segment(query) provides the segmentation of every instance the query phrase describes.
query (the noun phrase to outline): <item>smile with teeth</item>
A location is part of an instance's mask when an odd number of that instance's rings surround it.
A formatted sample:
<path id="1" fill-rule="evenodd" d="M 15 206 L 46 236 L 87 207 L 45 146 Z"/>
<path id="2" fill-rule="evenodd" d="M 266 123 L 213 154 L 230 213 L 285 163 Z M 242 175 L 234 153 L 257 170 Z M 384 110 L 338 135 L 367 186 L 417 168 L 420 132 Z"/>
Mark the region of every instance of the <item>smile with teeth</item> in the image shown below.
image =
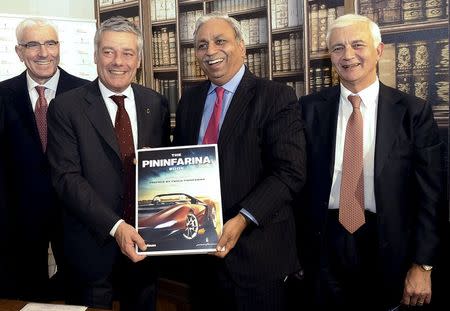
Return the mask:
<path id="1" fill-rule="evenodd" d="M 359 66 L 361 64 L 359 63 L 355 63 L 357 64 L 343 65 L 341 66 L 345 69 L 347 69 Z"/>
<path id="2" fill-rule="evenodd" d="M 116 75 L 121 75 L 125 74 L 125 71 L 110 70 L 110 73 Z"/>
<path id="3" fill-rule="evenodd" d="M 44 61 L 36 61 L 37 64 L 42 65 L 46 65 L 50 64 L 50 61 L 46 60 Z"/>
<path id="4" fill-rule="evenodd" d="M 212 65 L 223 61 L 223 58 L 219 58 L 214 60 L 209 60 L 207 63 L 210 65 Z"/>

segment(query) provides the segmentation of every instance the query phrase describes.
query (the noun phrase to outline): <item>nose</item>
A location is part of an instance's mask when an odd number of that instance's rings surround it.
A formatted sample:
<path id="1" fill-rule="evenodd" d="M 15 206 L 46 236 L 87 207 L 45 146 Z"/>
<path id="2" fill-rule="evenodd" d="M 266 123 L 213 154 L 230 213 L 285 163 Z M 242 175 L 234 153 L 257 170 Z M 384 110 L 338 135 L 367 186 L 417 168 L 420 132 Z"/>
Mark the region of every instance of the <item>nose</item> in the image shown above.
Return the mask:
<path id="1" fill-rule="evenodd" d="M 353 49 L 352 46 L 348 45 L 347 44 L 344 48 L 344 59 L 351 59 L 354 57 L 354 53 L 355 54 Z"/>
<path id="2" fill-rule="evenodd" d="M 46 44 L 41 44 L 43 45 L 40 45 L 39 51 L 39 55 L 45 57 L 48 55 L 48 48 L 44 45 Z"/>
<path id="3" fill-rule="evenodd" d="M 116 53 L 114 58 L 113 61 L 115 65 L 121 65 L 123 62 L 123 57 L 121 53 Z"/>
<path id="4" fill-rule="evenodd" d="M 217 46 L 213 43 L 212 43 L 208 44 L 207 52 L 206 50 L 207 55 L 211 55 L 215 54 L 217 50 Z"/>

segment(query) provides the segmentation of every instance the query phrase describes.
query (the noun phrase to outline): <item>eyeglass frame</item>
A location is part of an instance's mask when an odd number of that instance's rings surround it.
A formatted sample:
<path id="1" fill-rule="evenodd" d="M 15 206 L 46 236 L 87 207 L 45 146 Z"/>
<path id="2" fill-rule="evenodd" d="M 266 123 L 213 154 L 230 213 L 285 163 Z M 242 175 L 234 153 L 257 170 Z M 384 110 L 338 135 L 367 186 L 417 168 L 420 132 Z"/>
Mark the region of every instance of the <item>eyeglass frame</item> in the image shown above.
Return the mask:
<path id="1" fill-rule="evenodd" d="M 56 48 L 56 47 L 59 43 L 59 41 L 55 40 L 48 40 L 43 43 L 41 43 L 37 41 L 30 41 L 26 43 L 18 43 L 18 45 L 30 50 L 38 50 L 42 47 L 40 46 L 45 46 L 46 48 L 51 49 Z M 31 43 L 31 47 L 30 45 Z"/>

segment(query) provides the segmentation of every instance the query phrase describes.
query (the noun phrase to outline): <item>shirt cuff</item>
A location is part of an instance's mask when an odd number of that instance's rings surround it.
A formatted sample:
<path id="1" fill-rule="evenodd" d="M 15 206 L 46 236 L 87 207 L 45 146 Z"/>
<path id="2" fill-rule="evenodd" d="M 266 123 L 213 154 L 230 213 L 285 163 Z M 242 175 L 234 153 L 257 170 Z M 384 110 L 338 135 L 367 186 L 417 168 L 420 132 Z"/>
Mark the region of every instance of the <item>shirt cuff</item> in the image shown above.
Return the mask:
<path id="1" fill-rule="evenodd" d="M 120 219 L 112 228 L 110 231 L 110 234 L 113 238 L 114 236 L 116 231 L 119 225 L 123 222 L 125 221 L 122 219 Z"/>
<path id="2" fill-rule="evenodd" d="M 242 208 L 240 211 L 240 213 L 244 215 L 244 217 L 245 217 L 253 223 L 257 225 L 258 227 L 259 223 L 258 222 L 246 209 Z"/>

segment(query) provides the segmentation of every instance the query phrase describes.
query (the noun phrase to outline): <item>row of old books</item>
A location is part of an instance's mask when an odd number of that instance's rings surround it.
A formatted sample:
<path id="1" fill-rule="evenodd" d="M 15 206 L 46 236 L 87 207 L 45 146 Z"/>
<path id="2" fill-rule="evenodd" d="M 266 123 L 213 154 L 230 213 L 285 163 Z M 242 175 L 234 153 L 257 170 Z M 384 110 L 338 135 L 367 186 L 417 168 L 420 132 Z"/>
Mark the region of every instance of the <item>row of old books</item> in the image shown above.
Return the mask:
<path id="1" fill-rule="evenodd" d="M 271 0 L 271 19 L 272 29 L 280 29 L 288 27 L 293 27 L 298 26 L 303 24 L 303 3 L 298 0 Z"/>
<path id="2" fill-rule="evenodd" d="M 198 18 L 203 15 L 203 10 L 193 10 L 195 11 L 180 12 L 179 15 L 179 24 L 180 40 L 193 40 L 193 36 L 195 28 L 195 24 Z"/>
<path id="3" fill-rule="evenodd" d="M 311 93 L 317 92 L 323 89 L 323 88 L 333 86 L 339 84 L 339 78 L 335 70 L 329 65 L 319 64 L 321 65 L 312 65 L 309 70 L 309 84 Z"/>
<path id="4" fill-rule="evenodd" d="M 141 28 L 140 21 L 140 16 L 131 16 L 126 18 L 135 25 L 137 26 L 135 27 Z"/>
<path id="5" fill-rule="evenodd" d="M 416 96 L 421 98 L 430 100 L 434 106 L 448 105 L 449 99 L 449 39 L 444 39 L 436 40 L 430 39 L 428 40 L 420 40 L 409 42 L 389 43 L 385 45 L 383 56 L 380 60 L 379 65 L 379 76 L 381 81 L 386 84 L 402 91 Z"/>
<path id="6" fill-rule="evenodd" d="M 258 51 L 247 51 L 246 60 L 246 64 L 250 71 L 254 74 L 259 77 L 266 77 L 268 76 L 267 67 L 268 60 L 267 59 L 267 54 L 266 49 L 261 49 Z"/>
<path id="7" fill-rule="evenodd" d="M 288 37 L 273 41 L 273 71 L 276 72 L 294 71 L 302 69 L 303 59 L 303 55 L 301 39 L 301 35 L 298 33 L 290 33 Z"/>
<path id="8" fill-rule="evenodd" d="M 338 17 L 344 14 L 344 6 L 332 7 L 327 7 L 326 3 L 318 4 L 320 3 L 313 3 L 308 7 L 310 8 L 309 21 L 310 33 L 309 31 L 310 39 L 310 52 L 314 52 L 325 51 L 327 50 L 326 38 L 326 34 L 328 29 L 328 25 Z"/>
<path id="9" fill-rule="evenodd" d="M 259 18 L 243 19 L 239 21 L 241 26 L 241 30 L 244 38 L 244 42 L 249 45 L 258 44 L 262 44 L 267 43 L 268 39 L 267 30 L 267 17 L 261 17 Z"/>
<path id="10" fill-rule="evenodd" d="M 99 6 L 102 7 L 110 5 L 117 4 L 125 2 L 136 1 L 134 0 L 99 0 Z"/>
<path id="11" fill-rule="evenodd" d="M 177 80 L 167 80 L 159 79 L 155 78 L 154 83 L 154 90 L 160 93 L 165 96 L 168 100 L 169 104 L 169 109 L 171 116 L 175 116 L 178 100 L 178 89 Z"/>
<path id="12" fill-rule="evenodd" d="M 359 0 L 359 13 L 367 16 L 380 25 L 398 24 L 422 21 L 430 21 L 438 19 L 447 18 L 448 0 L 368 0 Z"/>
<path id="13" fill-rule="evenodd" d="M 151 21 L 159 21 L 175 19 L 176 17 L 176 13 L 177 5 L 176 0 L 151 0 L 151 6 L 150 10 L 151 16 Z"/>
<path id="14" fill-rule="evenodd" d="M 154 30 L 152 38 L 153 44 L 152 43 L 153 53 L 153 64 L 156 66 L 173 66 L 177 64 L 176 42 L 175 33 L 174 31 L 169 29 L 166 27 L 162 27 Z"/>
<path id="15" fill-rule="evenodd" d="M 182 68 L 181 67 L 182 75 L 183 77 L 190 78 L 200 78 L 204 77 L 204 74 L 200 67 L 200 66 L 196 60 L 195 53 L 195 49 L 191 47 L 186 47 L 188 48 L 182 48 L 181 51 L 181 59 L 183 59 L 183 62 L 181 62 Z"/>
<path id="16" fill-rule="evenodd" d="M 213 6 L 212 10 L 214 11 L 225 12 L 235 12 L 240 11 L 257 8 L 265 7 L 266 3 L 266 0 L 216 0 L 213 2 Z"/>

